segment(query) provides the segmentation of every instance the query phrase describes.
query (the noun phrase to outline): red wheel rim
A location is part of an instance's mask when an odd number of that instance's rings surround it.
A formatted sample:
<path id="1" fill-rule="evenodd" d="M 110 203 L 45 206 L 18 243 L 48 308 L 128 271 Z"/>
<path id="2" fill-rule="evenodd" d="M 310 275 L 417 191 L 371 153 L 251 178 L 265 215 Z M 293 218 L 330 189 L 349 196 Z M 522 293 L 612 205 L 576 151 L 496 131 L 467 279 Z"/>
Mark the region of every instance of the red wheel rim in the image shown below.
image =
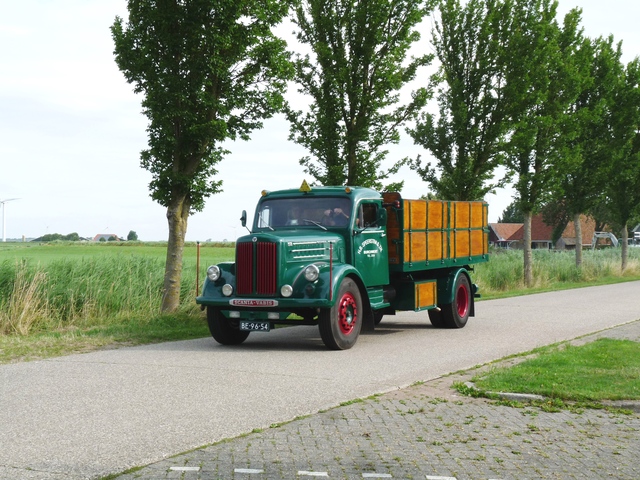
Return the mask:
<path id="1" fill-rule="evenodd" d="M 456 304 L 458 316 L 463 319 L 466 316 L 469 309 L 469 292 L 465 285 L 459 285 L 456 295 Z"/>
<path id="2" fill-rule="evenodd" d="M 354 297 L 350 292 L 346 292 L 339 301 L 338 310 L 338 322 L 341 332 L 346 335 L 349 335 L 354 329 L 358 319 L 358 314 L 356 301 Z"/>

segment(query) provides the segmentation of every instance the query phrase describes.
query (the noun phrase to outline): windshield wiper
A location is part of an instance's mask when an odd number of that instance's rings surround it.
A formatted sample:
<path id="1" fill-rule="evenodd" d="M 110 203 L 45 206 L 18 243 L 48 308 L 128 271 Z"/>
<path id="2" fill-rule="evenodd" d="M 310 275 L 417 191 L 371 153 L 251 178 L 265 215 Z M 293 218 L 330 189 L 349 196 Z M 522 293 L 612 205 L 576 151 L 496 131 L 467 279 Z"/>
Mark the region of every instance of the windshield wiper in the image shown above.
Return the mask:
<path id="1" fill-rule="evenodd" d="M 321 228 L 326 231 L 327 231 L 327 228 L 321 224 L 313 220 L 307 219 L 303 219 L 304 222 L 308 222 L 313 224 Z"/>
<path id="2" fill-rule="evenodd" d="M 270 229 L 271 231 L 275 231 L 275 229 L 269 225 L 265 223 L 262 217 L 262 212 L 261 212 L 258 214 L 259 218 L 259 222 L 263 224 L 262 227 L 262 228 L 266 227 Z M 260 224 L 259 227 L 260 229 Z"/>

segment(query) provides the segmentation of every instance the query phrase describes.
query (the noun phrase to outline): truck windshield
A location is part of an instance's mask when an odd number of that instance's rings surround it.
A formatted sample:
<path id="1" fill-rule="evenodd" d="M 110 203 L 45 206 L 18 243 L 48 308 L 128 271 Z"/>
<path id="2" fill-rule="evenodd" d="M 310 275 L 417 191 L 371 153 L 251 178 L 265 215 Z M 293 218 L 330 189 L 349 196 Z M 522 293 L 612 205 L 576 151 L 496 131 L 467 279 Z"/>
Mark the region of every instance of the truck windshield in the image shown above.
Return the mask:
<path id="1" fill-rule="evenodd" d="M 255 229 L 264 229 L 310 227 L 317 228 L 317 226 L 334 227 L 332 226 L 343 227 L 350 224 L 352 204 L 350 199 L 337 197 L 299 197 L 295 198 L 279 198 L 263 200 L 256 215 Z"/>

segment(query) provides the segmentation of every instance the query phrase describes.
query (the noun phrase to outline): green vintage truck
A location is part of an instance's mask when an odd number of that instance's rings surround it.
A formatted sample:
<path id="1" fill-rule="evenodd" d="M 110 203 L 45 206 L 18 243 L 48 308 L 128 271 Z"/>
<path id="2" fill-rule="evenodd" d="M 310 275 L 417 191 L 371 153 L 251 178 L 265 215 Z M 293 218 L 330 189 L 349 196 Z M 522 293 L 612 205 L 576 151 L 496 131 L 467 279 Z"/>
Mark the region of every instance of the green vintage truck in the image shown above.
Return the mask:
<path id="1" fill-rule="evenodd" d="M 257 206 L 250 234 L 237 239 L 235 261 L 209 266 L 202 291 L 195 301 L 206 309 L 209 328 L 214 339 L 224 345 L 240 344 L 253 332 L 269 332 L 276 324 L 297 325 L 317 325 L 324 344 L 330 349 L 339 350 L 352 348 L 362 329 L 373 330 L 385 315 L 394 315 L 396 311 L 427 311 L 432 326 L 443 328 L 463 328 L 474 311 L 474 298 L 479 296 L 470 276 L 473 264 L 488 261 L 488 205 L 483 202 L 468 202 L 409 200 L 394 192 L 382 193 L 363 187 L 310 187 L 305 181 L 299 189 L 263 192 Z M 243 211 L 241 221 L 245 227 L 247 215 Z"/>

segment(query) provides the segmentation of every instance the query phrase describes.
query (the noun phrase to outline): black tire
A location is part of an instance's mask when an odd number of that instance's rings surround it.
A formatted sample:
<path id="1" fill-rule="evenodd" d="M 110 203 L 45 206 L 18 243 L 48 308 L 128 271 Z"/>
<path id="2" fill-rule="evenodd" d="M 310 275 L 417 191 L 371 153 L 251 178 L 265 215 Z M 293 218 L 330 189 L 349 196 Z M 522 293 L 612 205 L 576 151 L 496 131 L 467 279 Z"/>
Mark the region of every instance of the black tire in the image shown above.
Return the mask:
<path id="1" fill-rule="evenodd" d="M 463 328 L 466 324 L 468 320 L 472 302 L 470 283 L 468 277 L 464 274 L 460 274 L 457 278 L 454 287 L 454 298 L 452 303 L 441 306 L 442 319 L 445 327 L 450 328 Z"/>
<path id="2" fill-rule="evenodd" d="M 381 311 L 375 311 L 373 312 L 374 318 L 374 325 L 378 325 L 382 320 L 384 315 Z"/>
<path id="3" fill-rule="evenodd" d="M 429 310 L 428 311 L 428 315 L 431 323 L 433 327 L 438 328 L 445 328 L 445 323 L 443 319 L 442 312 L 441 310 L 431 309 Z"/>
<path id="4" fill-rule="evenodd" d="M 335 303 L 332 308 L 321 310 L 319 317 L 319 329 L 321 337 L 326 347 L 332 350 L 343 350 L 351 348 L 356 343 L 362 327 L 363 311 L 362 302 L 360 292 L 355 282 L 349 278 L 345 278 L 340 285 Z"/>
<path id="5" fill-rule="evenodd" d="M 236 320 L 227 319 L 218 309 L 211 307 L 207 307 L 207 320 L 209 329 L 212 336 L 217 342 L 223 345 L 238 345 L 245 341 L 250 332 L 239 330 L 238 321 Z"/>

